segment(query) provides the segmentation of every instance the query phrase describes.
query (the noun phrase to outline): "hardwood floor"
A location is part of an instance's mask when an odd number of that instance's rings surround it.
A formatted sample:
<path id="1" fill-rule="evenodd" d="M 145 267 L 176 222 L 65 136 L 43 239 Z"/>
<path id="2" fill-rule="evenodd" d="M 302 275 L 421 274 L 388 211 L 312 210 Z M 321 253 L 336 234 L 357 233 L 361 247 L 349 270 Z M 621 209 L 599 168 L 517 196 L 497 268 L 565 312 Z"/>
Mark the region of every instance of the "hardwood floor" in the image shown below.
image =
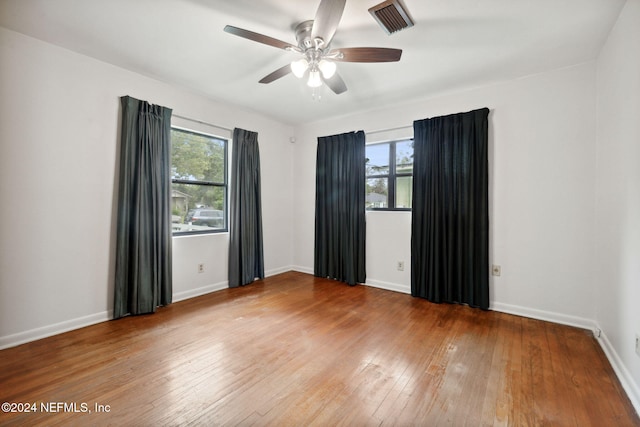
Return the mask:
<path id="1" fill-rule="evenodd" d="M 37 413 L 0 413 L 0 425 L 276 425 L 280 426 L 325 425 L 387 425 L 638 426 L 640 422 L 601 349 L 589 331 L 495 312 L 487 312 L 456 305 L 437 305 L 402 294 L 361 286 L 353 287 L 291 271 L 242 288 L 224 290 L 164 307 L 155 314 L 111 321 L 0 351 L 0 402 L 30 403 Z"/>

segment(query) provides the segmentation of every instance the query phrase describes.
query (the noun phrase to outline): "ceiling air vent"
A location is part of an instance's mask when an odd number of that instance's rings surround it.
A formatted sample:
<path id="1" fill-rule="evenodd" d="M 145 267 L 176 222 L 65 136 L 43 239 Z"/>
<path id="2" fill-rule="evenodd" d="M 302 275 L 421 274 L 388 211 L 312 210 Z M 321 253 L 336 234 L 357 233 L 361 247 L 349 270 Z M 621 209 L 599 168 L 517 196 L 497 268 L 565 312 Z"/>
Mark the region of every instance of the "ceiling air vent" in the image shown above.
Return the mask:
<path id="1" fill-rule="evenodd" d="M 387 33 L 387 34 L 391 34 L 414 25 L 408 13 L 399 0 L 388 0 L 369 9 L 370 13 Z"/>

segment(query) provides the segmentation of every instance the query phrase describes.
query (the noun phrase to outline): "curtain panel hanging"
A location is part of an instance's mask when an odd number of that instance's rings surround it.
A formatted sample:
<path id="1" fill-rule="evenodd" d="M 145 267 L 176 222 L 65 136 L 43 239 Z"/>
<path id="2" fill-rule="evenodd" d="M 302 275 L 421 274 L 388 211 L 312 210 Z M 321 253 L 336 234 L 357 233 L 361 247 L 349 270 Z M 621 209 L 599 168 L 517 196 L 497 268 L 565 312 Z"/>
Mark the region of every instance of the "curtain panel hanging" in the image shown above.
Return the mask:
<path id="1" fill-rule="evenodd" d="M 414 121 L 414 162 L 411 243 L 411 291 L 413 296 L 425 298 L 433 302 L 461 303 L 483 309 L 489 309 L 489 270 L 488 166 L 488 108 L 468 112 Z"/>
<path id="2" fill-rule="evenodd" d="M 363 131 L 360 131 L 318 138 L 316 176 L 315 239 L 314 264 L 314 275 L 320 277 L 329 277 L 349 284 L 364 283 L 366 279 L 365 264 L 365 135 Z"/>
<path id="3" fill-rule="evenodd" d="M 236 128 L 233 132 L 229 214 L 230 222 L 229 264 L 228 273 L 229 287 L 237 287 L 251 283 L 257 278 L 264 279 L 263 234 L 262 230 L 261 199 L 260 159 L 257 133 Z"/>
<path id="4" fill-rule="evenodd" d="M 114 318 L 154 312 L 158 306 L 170 304 L 172 300 L 172 251 L 170 167 L 170 141 L 171 109 L 124 96 L 121 100 L 122 115 L 116 247 L 114 307 Z"/>

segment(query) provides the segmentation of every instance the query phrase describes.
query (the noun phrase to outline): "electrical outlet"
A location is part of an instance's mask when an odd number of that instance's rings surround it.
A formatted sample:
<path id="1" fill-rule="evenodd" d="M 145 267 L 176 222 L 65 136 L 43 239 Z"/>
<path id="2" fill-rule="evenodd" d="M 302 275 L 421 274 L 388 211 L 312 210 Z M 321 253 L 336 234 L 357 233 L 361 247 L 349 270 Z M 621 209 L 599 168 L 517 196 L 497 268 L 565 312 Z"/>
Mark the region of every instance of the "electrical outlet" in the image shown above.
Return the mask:
<path id="1" fill-rule="evenodd" d="M 494 276 L 500 276 L 501 274 L 501 266 L 499 265 L 492 265 L 492 267 L 491 274 Z"/>
<path id="2" fill-rule="evenodd" d="M 203 263 L 199 263 L 198 266 L 198 273 L 203 273 L 204 271 L 204 265 Z"/>
<path id="3" fill-rule="evenodd" d="M 404 271 L 404 261 L 398 261 L 397 264 L 397 270 L 400 271 Z"/>
<path id="4" fill-rule="evenodd" d="M 636 334 L 635 345 L 635 351 L 638 356 L 640 356 L 640 335 Z"/>

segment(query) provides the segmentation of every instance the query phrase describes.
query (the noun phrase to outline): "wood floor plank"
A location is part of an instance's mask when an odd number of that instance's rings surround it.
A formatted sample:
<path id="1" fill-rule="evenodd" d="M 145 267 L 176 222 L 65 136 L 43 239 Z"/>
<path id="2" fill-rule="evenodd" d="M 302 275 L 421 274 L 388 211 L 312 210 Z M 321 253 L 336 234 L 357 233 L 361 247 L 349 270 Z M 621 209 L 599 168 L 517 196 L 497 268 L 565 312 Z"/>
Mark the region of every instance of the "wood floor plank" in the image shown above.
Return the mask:
<path id="1" fill-rule="evenodd" d="M 395 426 L 419 425 L 522 426 L 640 426 L 640 421 L 596 340 L 588 331 L 490 311 L 482 311 L 459 305 L 438 305 L 406 295 L 363 286 L 352 286 L 291 271 L 241 288 L 224 290 L 163 307 L 155 314 L 111 321 L 0 351 L 0 402 L 37 403 L 37 413 L 0 413 L 0 425 L 162 425 L 323 426 L 330 425 Z"/>

